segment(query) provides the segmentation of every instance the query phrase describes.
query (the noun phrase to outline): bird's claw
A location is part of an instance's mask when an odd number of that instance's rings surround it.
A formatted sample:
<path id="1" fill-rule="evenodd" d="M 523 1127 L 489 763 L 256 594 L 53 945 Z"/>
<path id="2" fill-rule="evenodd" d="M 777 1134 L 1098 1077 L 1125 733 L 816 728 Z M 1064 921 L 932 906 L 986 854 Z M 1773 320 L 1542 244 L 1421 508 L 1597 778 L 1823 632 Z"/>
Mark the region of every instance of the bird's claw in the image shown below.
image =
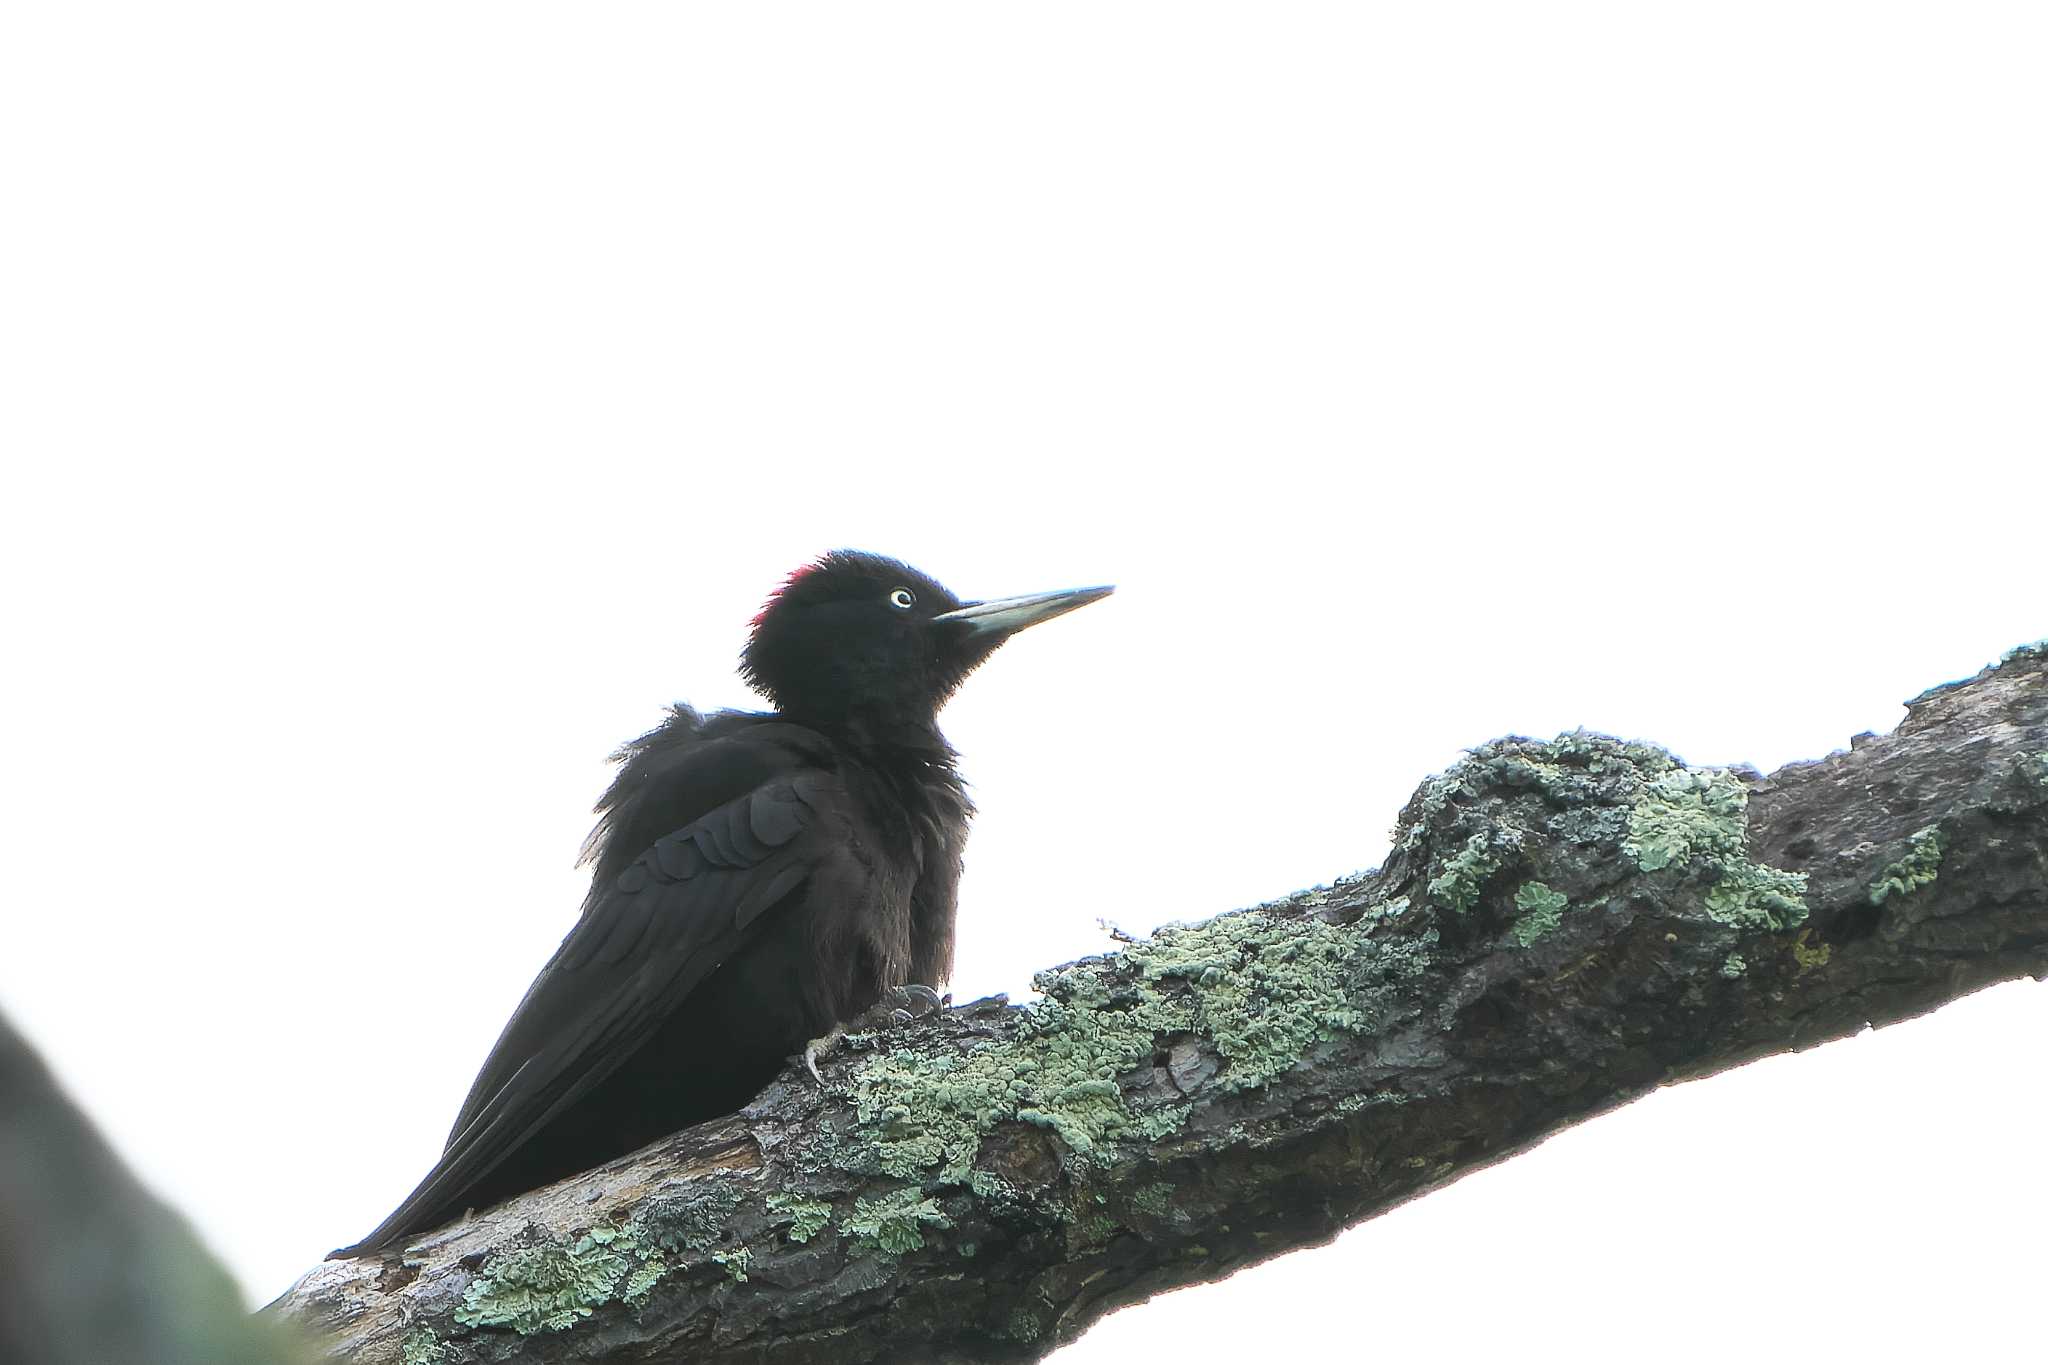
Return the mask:
<path id="1" fill-rule="evenodd" d="M 912 1019 L 925 1017 L 943 1006 L 947 998 L 930 986 L 918 983 L 911 983 L 894 987 L 885 993 L 878 1007 L 889 1006 L 894 1022 L 907 1022 Z"/>
<path id="2" fill-rule="evenodd" d="M 824 1083 L 817 1062 L 828 1055 L 851 1033 L 864 1033 L 908 1023 L 931 1014 L 944 1006 L 949 999 L 928 985 L 910 983 L 889 988 L 875 1004 L 851 1020 L 837 1025 L 825 1035 L 806 1044 L 802 1057 L 805 1067 L 814 1081 L 822 1087 Z"/>
<path id="3" fill-rule="evenodd" d="M 873 1005 L 840 1027 L 841 1033 L 863 1033 L 902 1024 L 929 1015 L 943 1006 L 946 999 L 932 987 L 915 982 L 888 988 Z"/>
<path id="4" fill-rule="evenodd" d="M 810 1040 L 806 1045 L 802 1054 L 804 1065 L 815 1083 L 822 1088 L 824 1083 L 817 1066 L 818 1057 L 829 1054 L 845 1036 L 846 1031 L 843 1025 L 836 1026 L 824 1036 Z"/>

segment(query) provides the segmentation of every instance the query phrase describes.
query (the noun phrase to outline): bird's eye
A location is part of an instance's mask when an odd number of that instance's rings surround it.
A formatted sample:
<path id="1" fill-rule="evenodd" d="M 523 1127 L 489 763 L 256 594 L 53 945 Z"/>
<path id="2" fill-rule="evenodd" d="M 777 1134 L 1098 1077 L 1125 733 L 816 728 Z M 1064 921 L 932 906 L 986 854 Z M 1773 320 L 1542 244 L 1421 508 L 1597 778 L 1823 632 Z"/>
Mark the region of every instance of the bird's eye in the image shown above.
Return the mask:
<path id="1" fill-rule="evenodd" d="M 898 587 L 889 594 L 890 604 L 900 610 L 908 610 L 915 606 L 916 600 L 915 596 L 908 588 Z"/>

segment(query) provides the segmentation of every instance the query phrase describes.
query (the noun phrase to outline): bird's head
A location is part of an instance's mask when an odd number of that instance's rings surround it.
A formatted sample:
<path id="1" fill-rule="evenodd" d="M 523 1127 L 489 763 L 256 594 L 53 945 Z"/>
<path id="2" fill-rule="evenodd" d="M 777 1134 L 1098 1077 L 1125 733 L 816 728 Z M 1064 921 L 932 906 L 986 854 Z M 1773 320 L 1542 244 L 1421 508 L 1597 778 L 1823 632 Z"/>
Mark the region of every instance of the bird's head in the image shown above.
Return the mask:
<path id="1" fill-rule="evenodd" d="M 746 680 L 792 718 L 830 725 L 853 722 L 890 727 L 927 724 L 969 673 L 1014 633 L 1109 595 L 1111 587 L 1095 587 L 965 603 L 923 572 L 883 556 L 841 549 L 793 572 L 757 616 L 740 664 Z"/>

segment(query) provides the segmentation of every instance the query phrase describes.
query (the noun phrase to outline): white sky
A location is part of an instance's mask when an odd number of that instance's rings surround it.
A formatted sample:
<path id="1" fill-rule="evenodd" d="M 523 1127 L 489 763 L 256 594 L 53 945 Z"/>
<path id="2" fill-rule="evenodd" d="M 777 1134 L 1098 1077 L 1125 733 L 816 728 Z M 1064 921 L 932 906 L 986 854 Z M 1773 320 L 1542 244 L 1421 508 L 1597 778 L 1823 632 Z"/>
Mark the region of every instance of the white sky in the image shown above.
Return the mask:
<path id="1" fill-rule="evenodd" d="M 1032 970 L 1103 948 L 1099 916 L 1136 929 L 1262 900 L 1376 862 L 1408 791 L 1469 743 L 1584 725 L 1663 742 L 1693 761 L 1780 764 L 1896 723 L 1901 699 L 2042 634 L 2048 293 L 2048 19 L 2033 5 L 1649 5 L 43 5 L 12 8 L 0 33 L 0 284 L 7 718 L 0 998 L 147 1179 L 189 1213 L 259 1301 L 378 1220 L 425 1170 L 487 1045 L 576 910 L 575 854 L 610 751 L 671 701 L 749 704 L 731 669 L 746 618 L 790 566 L 838 544 L 901 555 L 971 596 L 1117 581 L 1119 595 L 1006 648 L 946 716 L 982 806 L 964 892 L 957 995 L 1024 989 Z M 1061 1360 L 1566 1356 L 1578 1361 L 2038 1359 L 2048 989 L 2023 982 L 1909 1026 L 1660 1095 L 1310 1252 L 1109 1322 Z"/>

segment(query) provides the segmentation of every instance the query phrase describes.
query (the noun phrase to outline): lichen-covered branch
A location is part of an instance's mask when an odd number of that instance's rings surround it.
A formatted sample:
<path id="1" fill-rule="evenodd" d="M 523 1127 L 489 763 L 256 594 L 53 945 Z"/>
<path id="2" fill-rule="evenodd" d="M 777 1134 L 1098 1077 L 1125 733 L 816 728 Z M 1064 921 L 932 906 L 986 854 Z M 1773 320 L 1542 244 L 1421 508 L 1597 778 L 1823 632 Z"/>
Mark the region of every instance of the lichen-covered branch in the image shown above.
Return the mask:
<path id="1" fill-rule="evenodd" d="M 1305 1245 L 1660 1085 L 1914 1015 L 1993 982 L 2048 971 L 2048 644 L 2022 648 L 1975 678 L 1923 694 L 1895 733 L 1776 773 L 1689 769 L 1661 750 L 1587 734 L 1490 743 L 1420 789 L 1402 814 L 1392 858 L 1376 871 L 1041 974 L 1033 1004 L 982 1001 L 864 1040 L 830 1059 L 822 1090 L 792 1070 L 740 1115 L 691 1130 L 608 1167 L 503 1205 L 386 1259 L 327 1263 L 281 1301 L 285 1314 L 332 1334 L 335 1357 L 360 1362 L 967 1362 L 1036 1360 L 1113 1308 Z"/>

